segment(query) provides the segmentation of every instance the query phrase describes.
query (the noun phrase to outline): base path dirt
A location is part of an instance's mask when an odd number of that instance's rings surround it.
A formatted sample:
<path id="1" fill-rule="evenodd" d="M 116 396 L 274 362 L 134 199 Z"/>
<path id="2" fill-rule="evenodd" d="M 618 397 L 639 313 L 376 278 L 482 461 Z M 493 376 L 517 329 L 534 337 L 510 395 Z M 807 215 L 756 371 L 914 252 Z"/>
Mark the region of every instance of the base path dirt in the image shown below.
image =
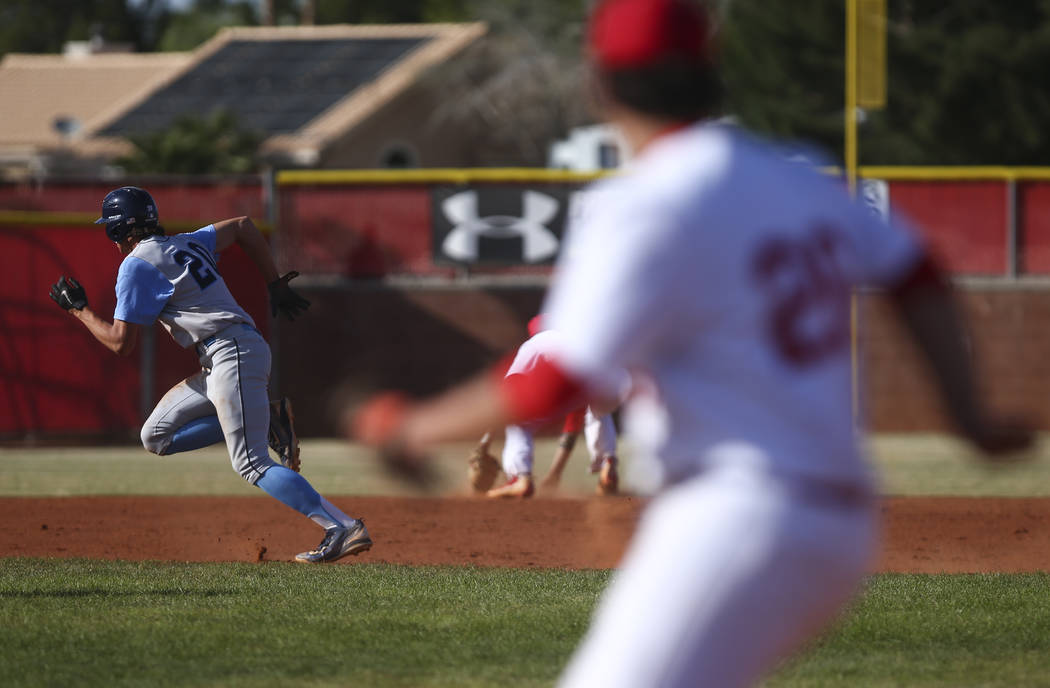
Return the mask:
<path id="1" fill-rule="evenodd" d="M 292 561 L 296 553 L 313 548 L 322 538 L 320 529 L 272 499 L 261 497 L 70 497 L 66 498 L 0 498 L 0 556 L 69 557 L 138 560 L 204 561 Z M 349 514 L 364 518 L 376 544 L 371 551 L 339 563 L 376 562 L 425 565 L 438 564 L 546 568 L 612 568 L 619 562 L 645 501 L 637 498 L 542 499 L 497 502 L 471 498 L 416 498 L 338 497 L 331 500 Z M 1050 569 L 1050 499 L 887 498 L 882 501 L 883 545 L 877 569 L 881 572 L 1023 572 Z"/>

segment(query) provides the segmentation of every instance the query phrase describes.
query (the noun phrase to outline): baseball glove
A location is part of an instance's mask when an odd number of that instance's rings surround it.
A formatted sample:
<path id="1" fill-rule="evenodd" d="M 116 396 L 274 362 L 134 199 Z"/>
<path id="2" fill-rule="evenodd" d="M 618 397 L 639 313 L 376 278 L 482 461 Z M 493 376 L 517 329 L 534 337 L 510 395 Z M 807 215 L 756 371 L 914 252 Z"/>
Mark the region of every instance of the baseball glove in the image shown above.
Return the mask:
<path id="1" fill-rule="evenodd" d="M 62 276 L 55 284 L 51 286 L 49 296 L 62 308 L 68 311 L 72 309 L 80 310 L 87 306 L 88 303 L 85 291 L 81 284 L 75 278 Z"/>
<path id="2" fill-rule="evenodd" d="M 310 301 L 304 298 L 294 291 L 288 285 L 289 281 L 299 276 L 298 271 L 290 271 L 267 285 L 269 294 L 272 314 L 276 318 L 279 312 L 290 320 L 306 312 L 310 305 Z"/>
<path id="3" fill-rule="evenodd" d="M 477 447 L 471 454 L 469 459 L 467 475 L 472 488 L 477 492 L 485 492 L 493 486 L 501 470 L 499 462 L 483 448 Z"/>

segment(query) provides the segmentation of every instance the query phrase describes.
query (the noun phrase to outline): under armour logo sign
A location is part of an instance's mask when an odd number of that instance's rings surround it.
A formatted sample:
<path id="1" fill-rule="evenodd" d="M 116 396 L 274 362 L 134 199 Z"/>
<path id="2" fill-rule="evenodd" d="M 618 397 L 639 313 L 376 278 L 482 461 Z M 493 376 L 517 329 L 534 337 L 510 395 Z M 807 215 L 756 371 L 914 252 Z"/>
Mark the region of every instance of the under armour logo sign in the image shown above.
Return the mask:
<path id="1" fill-rule="evenodd" d="M 442 250 L 448 256 L 456 260 L 469 262 L 478 260 L 478 238 L 482 236 L 493 238 L 522 238 L 523 258 L 526 262 L 539 262 L 553 257 L 557 252 L 559 244 L 557 236 L 546 226 L 558 213 L 559 201 L 536 191 L 524 191 L 522 199 L 522 217 L 499 215 L 479 217 L 478 208 L 478 192 L 465 190 L 446 199 L 440 204 L 444 215 L 454 226 L 442 242 Z"/>

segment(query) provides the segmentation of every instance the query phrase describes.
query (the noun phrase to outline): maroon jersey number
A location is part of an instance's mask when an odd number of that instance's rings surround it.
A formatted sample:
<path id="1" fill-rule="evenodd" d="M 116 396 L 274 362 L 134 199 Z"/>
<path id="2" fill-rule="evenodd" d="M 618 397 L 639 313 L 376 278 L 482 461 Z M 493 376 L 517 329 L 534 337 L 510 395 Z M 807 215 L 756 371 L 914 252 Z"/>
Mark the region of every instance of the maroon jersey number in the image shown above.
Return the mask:
<path id="1" fill-rule="evenodd" d="M 841 238 L 832 227 L 818 226 L 809 234 L 803 237 L 769 239 L 759 247 L 753 264 L 756 278 L 768 298 L 767 331 L 776 349 L 785 360 L 796 366 L 809 366 L 843 350 L 849 343 L 849 309 L 850 287 L 842 272 L 838 257 Z"/>

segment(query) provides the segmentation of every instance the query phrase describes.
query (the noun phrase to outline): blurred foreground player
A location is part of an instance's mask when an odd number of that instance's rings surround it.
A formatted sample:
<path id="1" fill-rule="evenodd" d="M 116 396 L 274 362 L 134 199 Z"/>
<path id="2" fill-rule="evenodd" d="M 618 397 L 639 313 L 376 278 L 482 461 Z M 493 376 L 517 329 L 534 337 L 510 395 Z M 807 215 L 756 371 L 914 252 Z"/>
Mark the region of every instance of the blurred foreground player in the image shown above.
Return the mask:
<path id="1" fill-rule="evenodd" d="M 75 279 L 63 277 L 51 288 L 51 298 L 82 322 L 96 339 L 119 355 L 130 355 L 144 330 L 158 320 L 182 347 L 195 347 L 202 369 L 166 392 L 142 428 L 141 437 L 144 447 L 158 456 L 199 449 L 225 440 L 234 470 L 247 481 L 325 528 L 325 536 L 319 547 L 296 556 L 297 561 L 311 563 L 328 562 L 369 549 L 373 544 L 362 521 L 348 516 L 317 493 L 299 472 L 299 449 L 289 400 L 283 398 L 271 405 L 268 396 L 271 356 L 269 346 L 255 327 L 251 317 L 235 302 L 217 268 L 218 253 L 235 243 L 243 249 L 267 282 L 273 314 L 280 312 L 291 320 L 310 305 L 287 285 L 298 273 L 279 275 L 266 240 L 247 216 L 220 221 L 191 233 L 166 236 L 151 194 L 137 187 L 123 187 L 106 194 L 98 221 L 124 257 L 118 272 L 116 287 L 117 301 L 112 324 L 90 309 L 83 289 Z M 280 455 L 282 466 L 269 457 L 268 444 Z"/>
<path id="2" fill-rule="evenodd" d="M 616 433 L 611 414 L 586 406 L 569 413 L 565 418 L 558 448 L 551 467 L 542 484 L 547 490 L 556 488 L 579 433 L 583 429 L 591 456 L 588 472 L 599 475 L 596 491 L 600 495 L 612 495 L 618 492 L 618 460 L 616 456 Z M 535 433 L 552 420 L 547 418 L 506 426 L 502 456 L 502 469 L 507 478 L 505 485 L 485 490 L 489 498 L 529 498 L 535 493 L 533 470 L 535 452 L 534 441 Z M 506 376 L 525 375 L 542 362 L 552 360 L 559 346 L 560 336 L 555 332 L 545 330 L 542 316 L 536 316 L 527 324 L 530 338 L 519 347 L 507 371 Z M 475 461 L 486 460 L 492 435 L 487 432 L 472 453 L 472 471 Z M 475 484 L 475 489 L 480 489 L 481 485 Z"/>
<path id="3" fill-rule="evenodd" d="M 357 414 L 356 430 L 402 464 L 414 461 L 434 442 L 472 435 L 487 427 L 539 417 L 608 387 L 607 371 L 623 367 L 635 373 L 634 392 L 625 411 L 625 432 L 661 469 L 663 486 L 642 517 L 630 547 L 596 611 L 591 628 L 561 678 L 562 686 L 742 686 L 754 684 L 782 658 L 826 626 L 857 590 L 877 550 L 872 478 L 856 444 L 851 408 L 849 306 L 852 286 L 881 285 L 931 365 L 938 388 L 959 431 L 991 456 L 1030 445 L 1031 432 L 988 415 L 980 402 L 950 289 L 916 237 L 897 221 L 885 225 L 851 200 L 841 182 L 785 160 L 777 149 L 736 128 L 705 121 L 717 108 L 719 91 L 708 19 L 699 6 L 685 0 L 604 0 L 589 20 L 589 55 L 603 112 L 625 135 L 635 150 L 634 168 L 596 185 L 581 220 L 572 226 L 544 308 L 550 327 L 564 336 L 559 358 L 519 381 L 484 378 L 417 405 L 383 396 Z"/>

